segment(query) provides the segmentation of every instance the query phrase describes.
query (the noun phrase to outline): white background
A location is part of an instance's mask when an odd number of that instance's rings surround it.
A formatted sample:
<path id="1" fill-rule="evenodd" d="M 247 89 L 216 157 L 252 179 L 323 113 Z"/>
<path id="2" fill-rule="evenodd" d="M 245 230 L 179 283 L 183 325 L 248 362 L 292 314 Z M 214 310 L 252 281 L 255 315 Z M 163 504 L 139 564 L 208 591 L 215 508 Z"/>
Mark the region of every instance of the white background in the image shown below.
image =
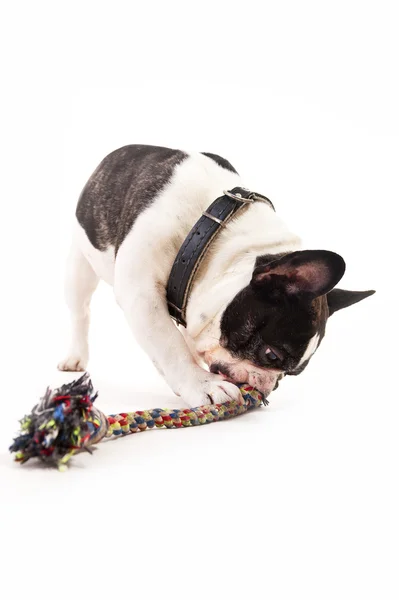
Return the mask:
<path id="1" fill-rule="evenodd" d="M 395 2 L 316 2 L 213 3 L 64 2 L 9 3 L 2 13 L 1 176 L 1 388 L 0 513 L 1 586 L 6 598 L 139 596 L 187 598 L 350 599 L 398 599 L 398 461 L 397 355 L 397 231 L 399 116 L 397 16 Z M 226 423 L 180 431 L 158 431 L 103 444 L 93 456 L 79 455 L 65 474 L 31 465 L 14 465 L 7 451 L 19 418 L 33 406 L 48 384 L 53 386 L 71 378 L 54 370 L 67 342 L 68 320 L 62 297 L 62 276 L 75 204 L 83 184 L 105 154 L 126 143 L 146 143 L 218 153 L 230 160 L 242 174 L 245 185 L 266 194 L 308 248 L 327 248 L 343 254 L 348 268 L 341 285 L 350 289 L 377 289 L 377 295 L 333 317 L 320 350 L 302 376 L 283 381 L 267 408 Z M 98 405 L 106 412 L 179 404 L 132 339 L 109 288 L 102 284 L 93 300 L 90 373 L 100 393 Z"/>

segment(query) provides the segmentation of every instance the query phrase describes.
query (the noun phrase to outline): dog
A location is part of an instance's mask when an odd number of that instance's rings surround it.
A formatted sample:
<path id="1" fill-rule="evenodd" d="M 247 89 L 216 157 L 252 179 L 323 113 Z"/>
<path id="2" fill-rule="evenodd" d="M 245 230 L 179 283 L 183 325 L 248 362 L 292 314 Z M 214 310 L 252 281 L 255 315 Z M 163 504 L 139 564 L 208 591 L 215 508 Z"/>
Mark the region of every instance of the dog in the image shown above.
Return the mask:
<path id="1" fill-rule="evenodd" d="M 247 383 L 268 396 L 285 375 L 297 375 L 303 371 L 323 339 L 328 318 L 336 311 L 349 306 L 373 294 L 374 290 L 358 292 L 335 288 L 345 272 L 345 262 L 339 254 L 325 250 L 302 250 L 300 238 L 289 230 L 274 210 L 270 201 L 248 201 L 219 231 L 196 270 L 187 301 L 185 324 L 177 323 L 170 316 L 166 292 L 172 267 L 182 245 L 195 224 L 211 203 L 226 191 L 242 186 L 239 174 L 225 158 L 209 153 L 196 153 L 145 145 L 127 145 L 106 156 L 87 182 L 78 201 L 76 212 L 76 223 L 66 274 L 66 301 L 71 313 L 72 339 L 69 354 L 57 367 L 64 371 L 81 371 L 86 369 L 88 358 L 89 307 L 91 298 L 100 279 L 109 283 L 135 337 L 174 392 L 192 407 L 240 398 L 238 383 Z"/>

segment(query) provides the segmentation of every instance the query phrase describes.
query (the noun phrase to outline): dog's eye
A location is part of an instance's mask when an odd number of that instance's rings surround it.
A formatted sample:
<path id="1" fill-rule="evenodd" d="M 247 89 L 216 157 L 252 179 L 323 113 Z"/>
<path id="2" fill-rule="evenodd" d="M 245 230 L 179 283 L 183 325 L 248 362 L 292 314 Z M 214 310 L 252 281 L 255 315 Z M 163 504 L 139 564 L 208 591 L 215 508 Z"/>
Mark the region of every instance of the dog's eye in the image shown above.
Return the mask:
<path id="1" fill-rule="evenodd" d="M 269 361 L 275 361 L 279 359 L 279 357 L 268 347 L 267 346 L 265 353 Z"/>

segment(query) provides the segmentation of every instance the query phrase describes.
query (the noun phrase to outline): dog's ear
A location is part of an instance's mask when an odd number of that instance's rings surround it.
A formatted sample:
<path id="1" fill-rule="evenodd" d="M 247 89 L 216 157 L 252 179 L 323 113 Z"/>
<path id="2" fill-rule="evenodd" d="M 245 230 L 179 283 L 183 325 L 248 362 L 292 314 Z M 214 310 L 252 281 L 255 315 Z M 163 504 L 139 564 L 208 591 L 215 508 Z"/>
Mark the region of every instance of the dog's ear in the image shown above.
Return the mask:
<path id="1" fill-rule="evenodd" d="M 342 277 L 345 271 L 345 263 L 342 257 L 336 253 L 324 250 L 306 250 L 293 252 L 265 265 L 256 267 L 253 273 L 251 284 L 253 288 L 264 291 L 269 294 L 281 292 L 291 296 L 296 295 L 306 296 L 313 298 L 323 295 L 332 290 Z"/>
<path id="2" fill-rule="evenodd" d="M 362 300 L 374 294 L 376 290 L 360 291 L 352 291 L 336 288 L 327 293 L 327 299 L 329 310 L 330 317 L 335 311 L 345 308 Z"/>

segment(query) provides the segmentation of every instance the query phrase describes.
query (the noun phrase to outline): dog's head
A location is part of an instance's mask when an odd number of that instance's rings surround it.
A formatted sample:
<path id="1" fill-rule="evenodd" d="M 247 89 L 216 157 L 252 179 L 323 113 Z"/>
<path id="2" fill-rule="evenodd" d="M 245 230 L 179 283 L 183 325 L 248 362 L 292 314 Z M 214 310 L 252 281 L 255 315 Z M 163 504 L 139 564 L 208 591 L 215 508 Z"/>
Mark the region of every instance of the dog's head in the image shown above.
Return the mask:
<path id="1" fill-rule="evenodd" d="M 323 338 L 328 317 L 334 312 L 370 296 L 375 291 L 355 292 L 333 289 L 345 272 L 345 263 L 341 256 L 330 251 L 318 250 L 306 250 L 278 256 L 263 256 L 257 258 L 250 284 L 237 294 L 221 314 L 217 329 L 213 328 L 213 336 L 204 331 L 200 341 L 200 355 L 212 372 L 221 374 L 226 379 L 235 383 L 247 382 L 267 395 L 276 388 L 280 379 L 285 375 L 296 375 L 303 371 Z"/>

